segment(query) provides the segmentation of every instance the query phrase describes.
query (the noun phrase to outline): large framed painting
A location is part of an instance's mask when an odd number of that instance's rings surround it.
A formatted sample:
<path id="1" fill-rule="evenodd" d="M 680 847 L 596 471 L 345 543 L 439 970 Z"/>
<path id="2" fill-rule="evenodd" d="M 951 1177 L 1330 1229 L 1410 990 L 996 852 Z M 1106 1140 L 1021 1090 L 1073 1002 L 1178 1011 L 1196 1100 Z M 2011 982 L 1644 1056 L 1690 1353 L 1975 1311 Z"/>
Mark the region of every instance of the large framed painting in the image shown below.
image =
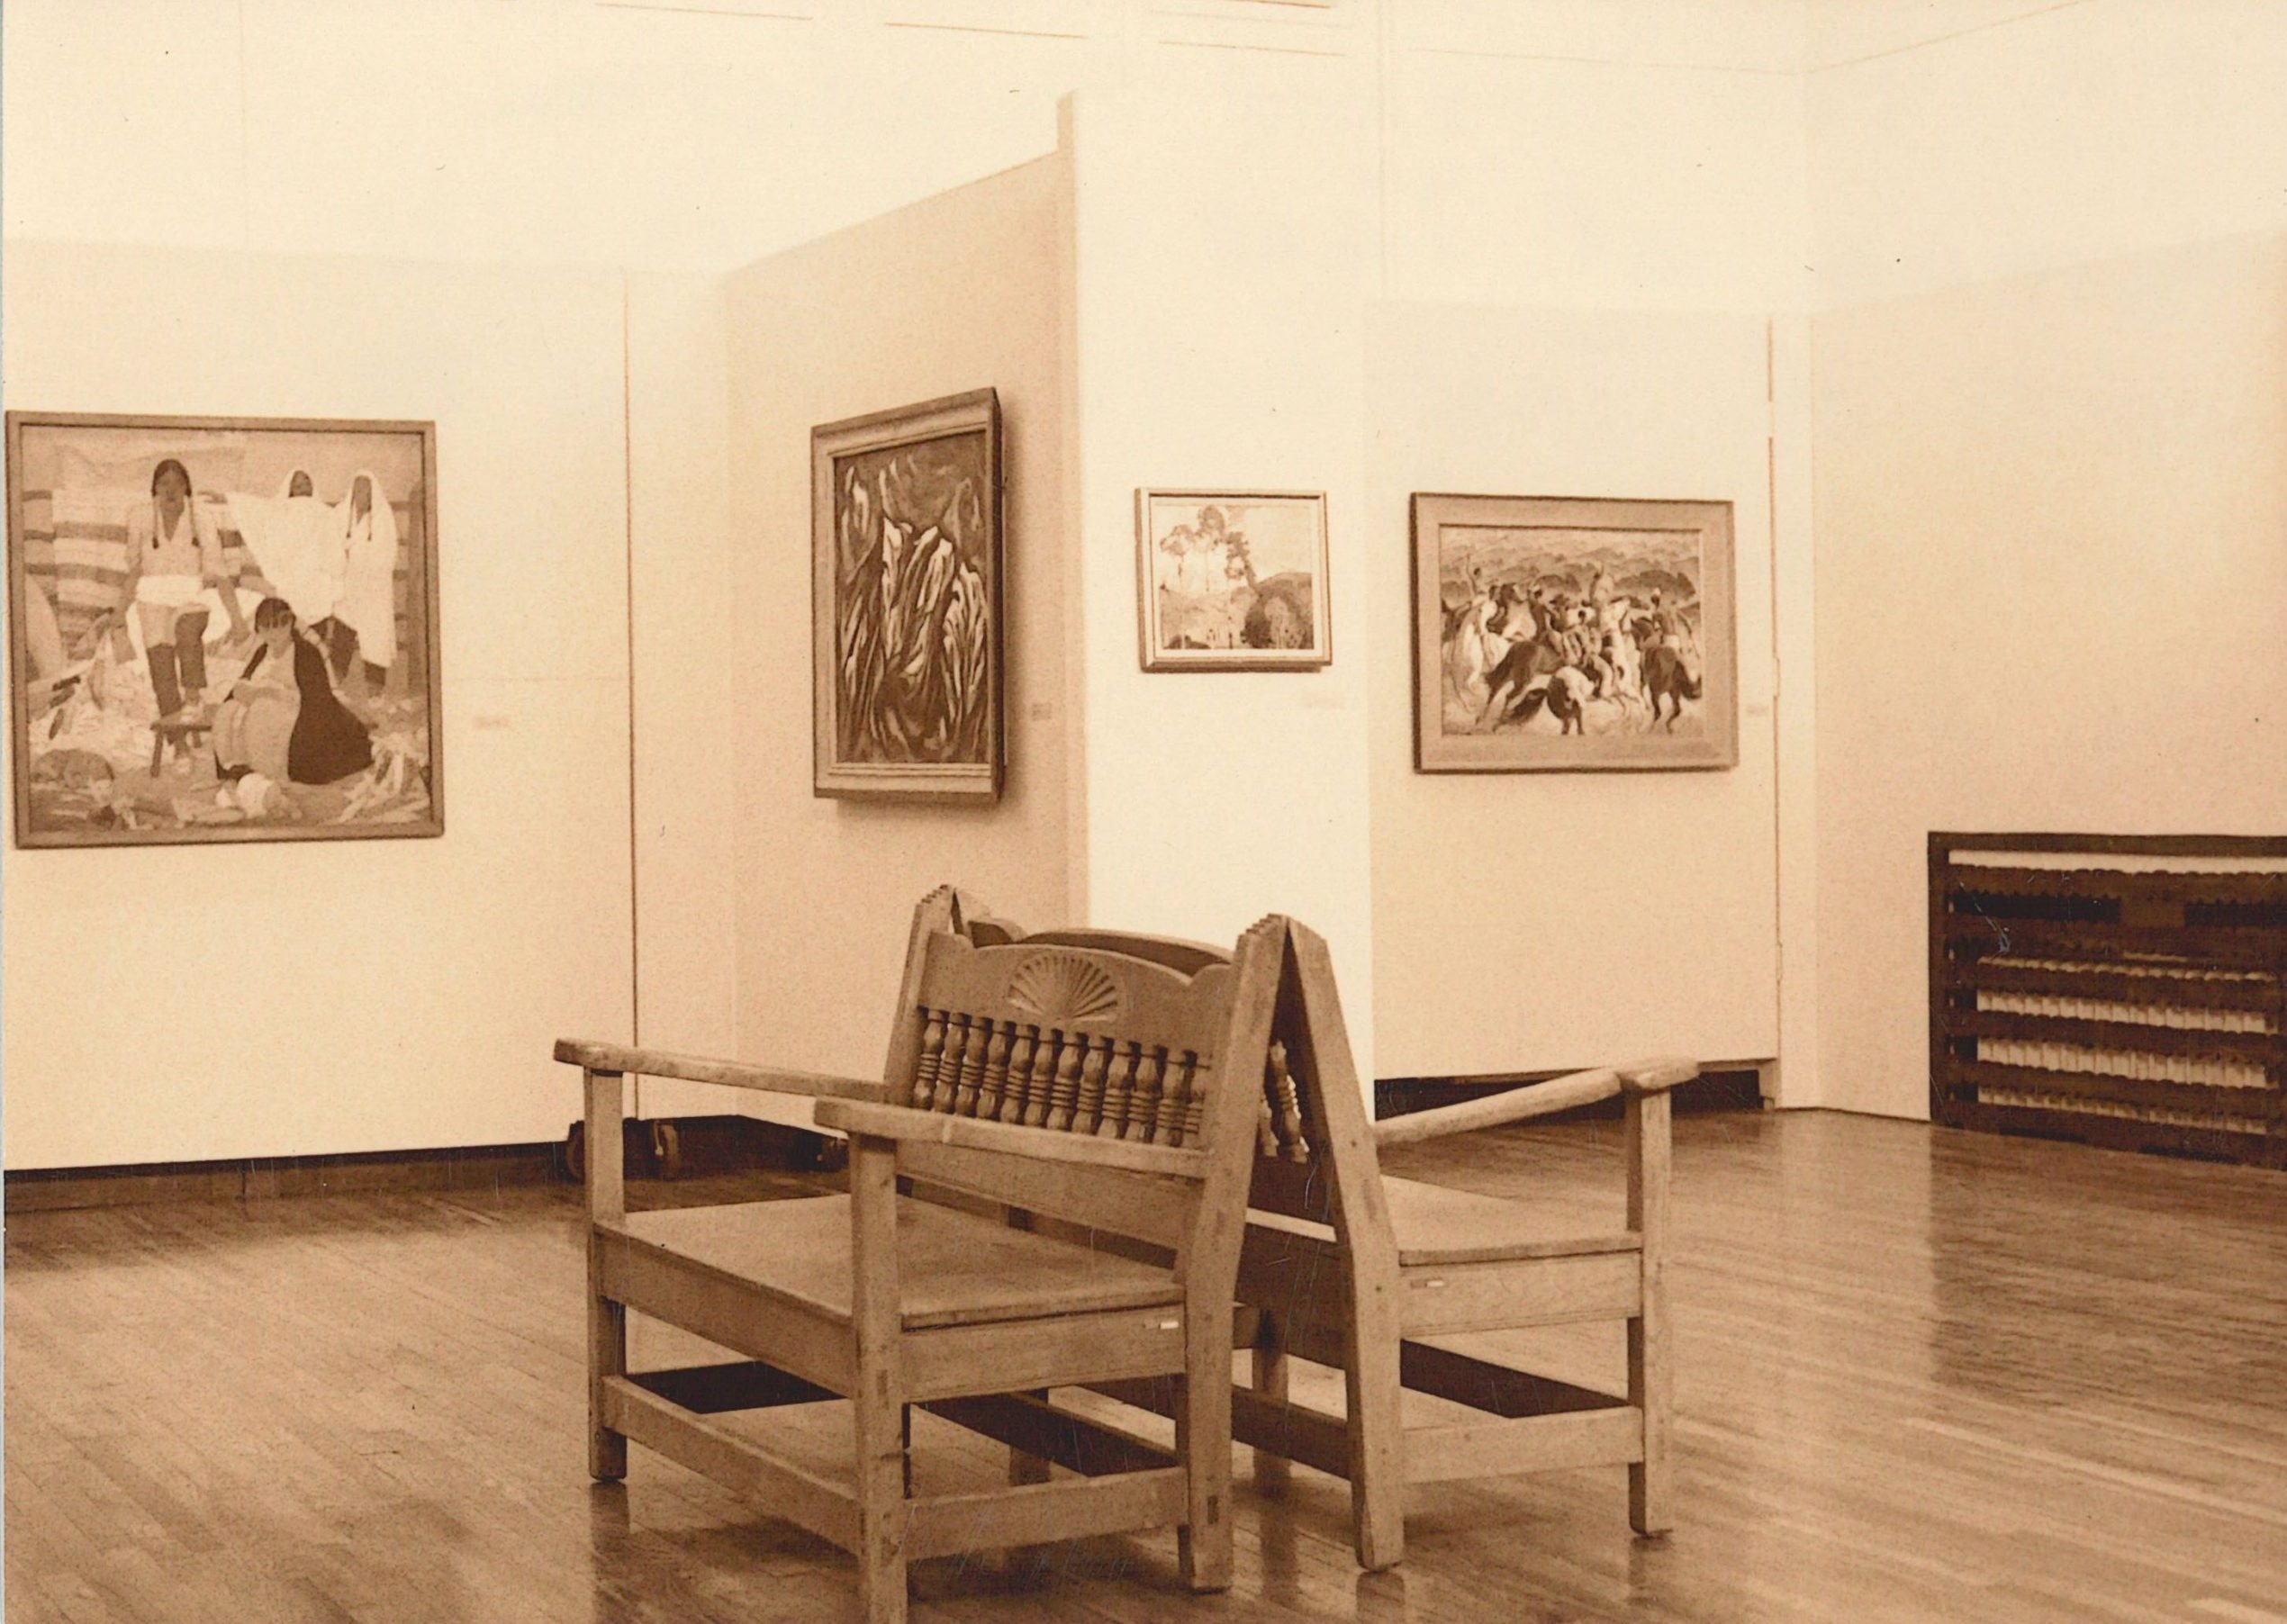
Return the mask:
<path id="1" fill-rule="evenodd" d="M 438 614 L 436 435 L 429 422 L 8 412 L 6 416 L 10 677 L 15 836 L 26 847 L 434 836 L 443 833 Z"/>
<path id="2" fill-rule="evenodd" d="M 1325 500 L 1324 493 L 1302 493 L 1139 490 L 1137 496 L 1140 634 L 1143 668 L 1148 672 L 1315 669 L 1332 661 Z"/>
<path id="3" fill-rule="evenodd" d="M 1003 767 L 1001 442 L 998 394 L 987 389 L 818 427 L 812 434 L 815 793 L 822 797 L 991 802 L 1001 793 Z"/>
<path id="4" fill-rule="evenodd" d="M 1423 494 L 1412 499 L 1416 767 L 1424 772 L 1700 769 L 1729 768 L 1738 762 L 1731 506 L 1730 502 Z"/>

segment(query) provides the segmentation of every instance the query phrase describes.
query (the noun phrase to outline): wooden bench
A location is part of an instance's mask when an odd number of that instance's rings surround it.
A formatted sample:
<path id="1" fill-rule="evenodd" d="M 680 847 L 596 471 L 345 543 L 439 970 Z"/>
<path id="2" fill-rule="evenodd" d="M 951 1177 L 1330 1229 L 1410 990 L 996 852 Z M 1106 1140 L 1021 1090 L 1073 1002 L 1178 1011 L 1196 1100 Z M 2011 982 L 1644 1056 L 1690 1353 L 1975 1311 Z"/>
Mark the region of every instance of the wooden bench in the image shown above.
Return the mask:
<path id="1" fill-rule="evenodd" d="M 1114 949 L 966 929 L 973 907 L 942 889 L 916 910 L 882 1082 L 834 1078 L 573 1040 L 555 1051 L 586 1075 L 591 1473 L 601 1481 L 625 1475 L 630 1439 L 739 1490 L 856 1556 L 863 1616 L 876 1624 L 905 1618 L 908 1561 L 1172 1524 L 1183 1582 L 1199 1591 L 1230 1584 L 1230 1327 L 1270 1024 L 1293 925 L 1274 916 L 1187 969 Z M 624 1078 L 634 1073 L 813 1096 L 817 1121 L 850 1137 L 849 1194 L 633 1214 L 622 1186 Z M 1008 1445 L 1010 1485 L 990 1493 L 914 1495 L 909 1470 L 909 1411 L 918 1405 Z M 715 1414 L 832 1399 L 852 1403 L 851 1470 L 830 1476 L 720 1425 Z M 1171 1379 L 1178 1423 L 1172 1449 L 1056 1405 L 1053 1390 L 1134 1379 Z M 728 1364 L 637 1373 L 627 1366 L 627 1313 L 662 1319 L 743 1357 Z M 1058 1232 L 1023 1226 L 1035 1213 Z"/>
<path id="2" fill-rule="evenodd" d="M 1574 1074 L 1433 1111 L 1369 1123 L 1324 941 L 1291 923 L 1261 1093 L 1234 1340 L 1252 1350 L 1252 1386 L 1234 1393 L 1234 1437 L 1256 1448 L 1259 1478 L 1274 1484 L 1289 1459 L 1350 1480 L 1357 1556 L 1370 1571 L 1402 1560 L 1406 1484 L 1603 1464 L 1627 1466 L 1631 1523 L 1647 1536 L 1671 1526 L 1671 1362 L 1666 1281 L 1670 1088 L 1698 1072 L 1691 1060 L 1661 1060 Z M 1565 1222 L 1529 1204 L 1383 1176 L 1377 1148 L 1545 1115 L 1619 1096 L 1625 1098 L 1625 1217 L 1619 1227 Z M 1442 1344 L 1453 1335 L 1599 1320 L 1625 1323 L 1625 1390 L 1590 1388 Z M 1191 967 L 1218 960 L 1216 949 L 1108 932 L 1071 932 L 1060 939 Z M 1346 1412 L 1338 1415 L 1289 1398 L 1289 1357 L 1342 1370 Z M 1406 1389 L 1462 1406 L 1461 1416 L 1407 1427 L 1400 1411 Z M 1112 1396 L 1157 1411 L 1170 1408 L 1164 1387 L 1133 1380 L 1102 1386 Z"/>

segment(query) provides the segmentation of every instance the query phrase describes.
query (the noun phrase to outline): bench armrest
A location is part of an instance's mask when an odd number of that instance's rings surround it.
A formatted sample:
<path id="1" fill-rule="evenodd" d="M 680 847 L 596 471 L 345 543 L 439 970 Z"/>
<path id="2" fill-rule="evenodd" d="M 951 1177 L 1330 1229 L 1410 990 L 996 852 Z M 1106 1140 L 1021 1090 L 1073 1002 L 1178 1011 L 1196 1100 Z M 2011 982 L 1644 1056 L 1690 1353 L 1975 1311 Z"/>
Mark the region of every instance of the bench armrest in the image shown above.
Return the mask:
<path id="1" fill-rule="evenodd" d="M 1698 1062 L 1678 1057 L 1660 1057 L 1616 1067 L 1624 1092 L 1632 1097 L 1667 1091 L 1698 1076 L 1700 1069 Z"/>
<path id="2" fill-rule="evenodd" d="M 809 1096 L 813 1097 L 878 1100 L 885 1096 L 881 1082 L 772 1068 L 592 1041 L 559 1039 L 554 1048 L 556 1060 L 590 1070 L 673 1078 L 756 1091 Z"/>
<path id="3" fill-rule="evenodd" d="M 1663 1092 L 1697 1075 L 1697 1063 L 1681 1059 L 1661 1059 L 1577 1072 L 1442 1107 L 1386 1119 L 1373 1124 L 1378 1147 L 1413 1142 L 1459 1132 L 1523 1121 L 1595 1103 L 1623 1093 L 1633 1097 Z"/>
<path id="4" fill-rule="evenodd" d="M 839 1130 L 852 1137 L 943 1144 L 1118 1170 L 1197 1179 L 1204 1179 L 1211 1161 L 1206 1151 L 1144 1144 L 963 1118 L 891 1105 L 866 1103 L 852 1099 L 822 1100 L 815 1110 L 818 1125 Z"/>

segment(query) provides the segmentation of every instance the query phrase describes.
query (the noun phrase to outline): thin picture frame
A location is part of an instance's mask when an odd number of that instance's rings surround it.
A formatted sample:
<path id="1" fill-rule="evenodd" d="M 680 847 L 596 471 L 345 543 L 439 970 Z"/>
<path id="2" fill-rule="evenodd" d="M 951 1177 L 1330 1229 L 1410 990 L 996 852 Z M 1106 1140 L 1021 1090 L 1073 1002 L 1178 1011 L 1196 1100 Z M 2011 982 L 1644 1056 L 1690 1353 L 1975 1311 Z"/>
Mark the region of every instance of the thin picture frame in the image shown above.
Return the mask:
<path id="1" fill-rule="evenodd" d="M 1327 497 L 1324 492 L 1144 488 L 1135 492 L 1139 657 L 1146 672 L 1315 671 L 1333 662 Z"/>

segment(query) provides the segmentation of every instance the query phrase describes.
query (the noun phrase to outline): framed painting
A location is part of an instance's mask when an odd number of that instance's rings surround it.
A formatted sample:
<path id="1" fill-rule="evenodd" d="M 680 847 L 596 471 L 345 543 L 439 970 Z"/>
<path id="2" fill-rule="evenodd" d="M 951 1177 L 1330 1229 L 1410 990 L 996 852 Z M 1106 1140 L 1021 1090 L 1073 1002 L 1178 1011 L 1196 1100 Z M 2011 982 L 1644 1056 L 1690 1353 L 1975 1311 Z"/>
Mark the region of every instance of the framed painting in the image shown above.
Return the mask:
<path id="1" fill-rule="evenodd" d="M 429 422 L 8 412 L 6 416 L 10 682 L 15 838 L 24 848 L 437 836 L 442 834 L 435 429 Z"/>
<path id="2" fill-rule="evenodd" d="M 1326 513 L 1324 493 L 1304 493 L 1140 490 L 1137 494 L 1140 632 L 1143 668 L 1148 672 L 1304 670 L 1326 666 L 1331 660 Z"/>
<path id="3" fill-rule="evenodd" d="M 1424 772 L 1720 769 L 1738 762 L 1731 509 L 1730 502 L 1419 494 L 1412 501 L 1416 769 Z"/>
<path id="4" fill-rule="evenodd" d="M 818 427 L 812 433 L 814 725 L 814 793 L 828 797 L 990 802 L 1001 793 L 1003 768 L 1001 441 L 997 393 L 987 389 Z"/>

